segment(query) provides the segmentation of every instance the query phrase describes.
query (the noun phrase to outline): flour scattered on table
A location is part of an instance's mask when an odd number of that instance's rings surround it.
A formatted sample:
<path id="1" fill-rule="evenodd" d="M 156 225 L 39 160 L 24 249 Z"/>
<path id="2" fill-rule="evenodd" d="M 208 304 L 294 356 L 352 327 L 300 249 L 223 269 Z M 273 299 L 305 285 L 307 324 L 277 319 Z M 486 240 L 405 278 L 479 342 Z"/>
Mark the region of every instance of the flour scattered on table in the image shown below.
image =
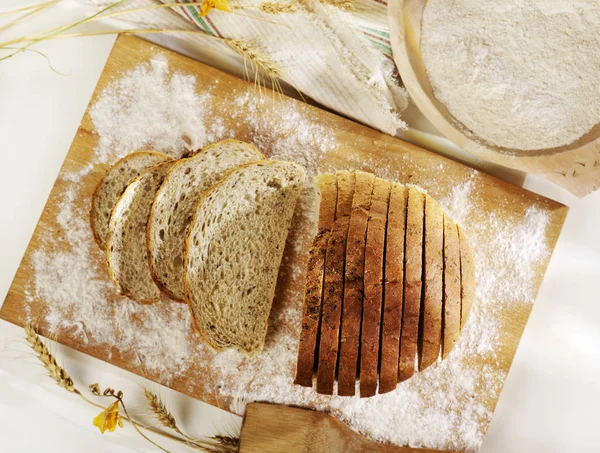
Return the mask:
<path id="1" fill-rule="evenodd" d="M 106 272 L 103 253 L 96 247 L 88 221 L 90 191 L 99 175 L 95 166 L 107 166 L 128 153 L 143 147 L 179 156 L 218 139 L 235 138 L 254 142 L 267 155 L 300 162 L 312 172 L 331 171 L 320 163 L 326 154 L 339 149 L 335 130 L 313 121 L 303 108 L 290 102 L 274 113 L 269 111 L 269 97 L 258 98 L 245 91 L 229 93 L 237 111 L 226 118 L 210 93 L 216 89 L 210 82 L 170 71 L 166 60 L 160 56 L 126 73 L 106 87 L 91 108 L 91 119 L 99 140 L 91 167 L 63 176 L 64 190 L 55 202 L 59 232 L 48 232 L 43 246 L 32 255 L 34 278 L 26 290 L 28 305 L 26 313 L 41 313 L 50 334 L 73 338 L 90 346 L 103 345 L 149 377 L 169 385 L 175 379 L 186 380 L 188 391 L 214 395 L 240 415 L 246 402 L 260 400 L 328 410 L 371 439 L 428 448 L 477 450 L 493 411 L 488 402 L 496 399 L 505 375 L 501 367 L 481 363 L 495 364 L 502 326 L 499 320 L 516 304 L 533 301 L 533 266 L 548 255 L 544 242 L 549 216 L 540 208 L 529 209 L 522 222 L 503 222 L 493 216 L 481 216 L 474 178 L 458 183 L 442 202 L 447 212 L 464 225 L 475 254 L 479 282 L 477 298 L 464 332 L 448 359 L 433 366 L 401 385 L 393 392 L 367 399 L 323 396 L 293 383 L 303 295 L 303 261 L 311 242 L 310 231 L 316 219 L 314 191 L 305 190 L 294 218 L 306 227 L 295 229 L 288 243 L 283 263 L 290 264 L 279 276 L 294 283 L 285 289 L 272 313 L 264 353 L 250 359 L 233 350 L 217 355 L 207 348 L 192 330 L 190 315 L 186 305 L 165 300 L 153 305 L 141 305 L 116 294 Z M 377 167 L 373 158 L 360 163 L 355 156 L 346 156 L 356 168 L 370 167 L 376 174 L 398 180 L 398 169 Z M 439 187 L 435 177 L 431 187 Z M 408 159 L 402 165 L 414 165 Z"/>

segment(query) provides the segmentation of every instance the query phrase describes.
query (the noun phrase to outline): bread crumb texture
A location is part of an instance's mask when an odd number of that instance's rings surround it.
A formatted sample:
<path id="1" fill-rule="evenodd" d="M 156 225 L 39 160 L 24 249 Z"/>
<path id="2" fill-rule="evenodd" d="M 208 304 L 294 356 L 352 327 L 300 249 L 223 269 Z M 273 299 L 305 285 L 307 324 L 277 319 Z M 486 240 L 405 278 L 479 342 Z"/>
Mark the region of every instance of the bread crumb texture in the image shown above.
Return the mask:
<path id="1" fill-rule="evenodd" d="M 448 214 L 463 225 L 473 250 L 478 283 L 476 299 L 464 332 L 449 357 L 398 386 L 393 392 L 366 399 L 323 396 L 293 383 L 304 295 L 304 264 L 316 229 L 318 208 L 312 184 L 307 184 L 299 199 L 284 254 L 263 353 L 251 358 L 233 349 L 216 355 L 193 331 L 188 306 L 163 300 L 151 305 L 141 305 L 117 294 L 108 276 L 103 255 L 94 242 L 88 219 L 91 192 L 81 189 L 90 185 L 90 170 L 103 168 L 129 153 L 145 147 L 176 157 L 221 139 L 234 138 L 251 141 L 268 157 L 298 162 L 307 168 L 309 181 L 316 171 L 323 173 L 335 170 L 319 163 L 323 155 L 337 149 L 336 131 L 323 124 L 317 124 L 293 102 L 281 104 L 280 122 L 267 121 L 260 115 L 271 101 L 270 96 L 256 97 L 250 91 L 238 90 L 231 94 L 238 116 L 220 121 L 219 106 L 211 97 L 211 82 L 171 71 L 165 58 L 159 55 L 109 83 L 89 111 L 99 141 L 92 162 L 84 170 L 63 175 L 64 191 L 52 200 L 60 232 L 51 232 L 51 224 L 40 224 L 48 232 L 41 247 L 31 255 L 34 275 L 27 290 L 28 312 L 44 325 L 48 335 L 73 339 L 90 347 L 106 346 L 105 361 L 115 353 L 141 374 L 166 385 L 185 382 L 187 391 L 218 396 L 219 403 L 234 412 L 242 415 L 245 403 L 257 400 L 325 409 L 371 439 L 428 448 L 477 451 L 492 414 L 488 401 L 496 400 L 504 374 L 495 358 L 501 346 L 497 340 L 503 321 L 515 308 L 534 300 L 534 267 L 549 254 L 544 242 L 549 217 L 543 206 L 531 208 L 523 215 L 501 219 L 483 210 L 473 180 L 458 181 L 454 190 L 438 187 L 435 174 L 421 184 L 434 193 Z M 394 168 L 381 168 L 373 158 L 363 159 L 346 152 L 347 170 L 365 168 L 383 178 L 399 182 L 399 175 Z M 236 122 L 249 129 L 249 137 L 237 137 Z M 402 164 L 409 167 L 414 164 L 407 155 Z"/>

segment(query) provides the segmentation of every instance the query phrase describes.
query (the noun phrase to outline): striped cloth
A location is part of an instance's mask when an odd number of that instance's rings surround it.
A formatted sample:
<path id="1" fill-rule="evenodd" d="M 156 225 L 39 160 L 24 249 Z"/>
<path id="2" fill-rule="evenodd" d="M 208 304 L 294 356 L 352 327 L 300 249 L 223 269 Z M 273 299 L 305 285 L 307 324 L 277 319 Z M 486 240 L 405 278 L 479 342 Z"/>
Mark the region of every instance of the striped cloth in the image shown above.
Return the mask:
<path id="1" fill-rule="evenodd" d="M 188 28 L 200 29 L 213 36 L 250 42 L 281 69 L 280 78 L 292 87 L 321 104 L 343 115 L 392 135 L 408 127 L 399 115 L 408 105 L 408 95 L 402 86 L 392 56 L 387 23 L 387 2 L 383 0 L 349 0 L 354 7 L 354 11 L 345 11 L 326 2 L 331 0 L 295 0 L 293 13 L 266 14 L 258 9 L 264 0 L 230 0 L 234 12 L 225 12 L 213 9 L 205 16 L 200 16 L 200 6 L 184 4 L 193 0 L 176 0 L 183 5 L 172 10 L 158 9 L 146 10 L 122 16 L 129 24 L 137 27 Z M 210 48 L 222 53 L 235 55 L 229 46 L 221 41 L 197 34 L 182 34 L 179 39 L 185 41 L 185 52 L 195 57 L 194 47 L 201 49 Z M 158 0 L 129 0 L 121 8 L 136 8 Z M 97 9 L 109 3 L 109 0 L 82 0 Z M 160 38 L 161 44 L 169 46 L 168 40 Z M 164 3 L 171 3 L 175 0 L 159 0 Z M 294 0 L 280 0 L 283 4 Z"/>

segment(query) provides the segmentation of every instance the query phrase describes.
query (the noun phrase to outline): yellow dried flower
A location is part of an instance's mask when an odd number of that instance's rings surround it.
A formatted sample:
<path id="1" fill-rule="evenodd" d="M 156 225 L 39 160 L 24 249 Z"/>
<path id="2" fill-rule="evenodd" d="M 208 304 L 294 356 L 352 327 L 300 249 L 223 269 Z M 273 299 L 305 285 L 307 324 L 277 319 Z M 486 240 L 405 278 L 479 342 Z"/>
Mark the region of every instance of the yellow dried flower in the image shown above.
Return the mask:
<path id="1" fill-rule="evenodd" d="M 106 430 L 113 432 L 116 428 L 116 426 L 123 427 L 123 422 L 119 414 L 119 401 L 117 400 L 106 409 L 93 419 L 93 425 L 98 427 L 103 435 Z"/>
<path id="2" fill-rule="evenodd" d="M 217 9 L 222 11 L 231 12 L 231 8 L 230 8 L 227 0 L 204 0 L 203 4 L 202 4 L 200 12 L 200 16 L 206 16 L 210 11 L 213 8 Z"/>

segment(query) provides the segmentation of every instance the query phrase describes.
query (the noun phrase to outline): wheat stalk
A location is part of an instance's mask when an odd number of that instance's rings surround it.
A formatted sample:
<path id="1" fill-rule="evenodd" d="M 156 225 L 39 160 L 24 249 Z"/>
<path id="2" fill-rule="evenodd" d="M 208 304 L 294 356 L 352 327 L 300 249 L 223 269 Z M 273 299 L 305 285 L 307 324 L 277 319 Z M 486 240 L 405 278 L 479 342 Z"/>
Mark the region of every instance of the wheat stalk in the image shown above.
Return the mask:
<path id="1" fill-rule="evenodd" d="M 346 11 L 356 11 L 356 7 L 352 0 L 319 0 L 320 2 L 321 3 L 330 5 L 343 10 Z"/>
<path id="2" fill-rule="evenodd" d="M 162 425 L 175 431 L 181 435 L 187 438 L 181 431 L 177 425 L 174 417 L 168 410 L 165 405 L 159 397 L 155 394 L 144 388 L 144 393 L 150 407 L 152 411 L 155 415 L 157 419 Z"/>
<path id="3" fill-rule="evenodd" d="M 143 434 L 140 430 L 141 428 L 162 436 L 208 453 L 233 453 L 238 451 L 239 440 L 235 437 L 218 435 L 211 438 L 209 442 L 187 436 L 180 431 L 173 416 L 169 413 L 165 406 L 157 396 L 146 390 L 146 397 L 152 394 L 154 407 L 151 405 L 152 409 L 160 410 L 163 418 L 158 420 L 165 426 L 176 430 L 184 439 L 134 421 L 130 416 L 122 400 L 122 392 L 115 393 L 112 389 L 108 389 L 101 393 L 98 384 L 94 384 L 90 386 L 91 392 L 97 396 L 112 396 L 119 400 L 125 413 L 121 418 L 132 424 L 141 436 L 162 450 L 167 451 Z M 65 369 L 59 366 L 55 358 L 38 335 L 34 326 L 28 322 L 24 327 L 26 340 L 53 380 L 62 388 L 79 396 L 89 404 L 102 410 L 107 408 L 90 400 L 75 387 L 74 382 Z"/>
<path id="4" fill-rule="evenodd" d="M 54 357 L 50 352 L 46 345 L 42 342 L 31 324 L 27 323 L 25 326 L 26 339 L 32 349 L 41 362 L 51 378 L 61 387 L 72 393 L 80 393 L 75 389 L 73 381 L 65 369 L 59 366 Z"/>
<path id="5" fill-rule="evenodd" d="M 210 438 L 210 443 L 190 436 L 182 432 L 178 426 L 175 418 L 170 412 L 159 396 L 144 388 L 144 393 L 148 403 L 157 420 L 164 426 L 173 430 L 186 439 L 191 447 L 200 449 L 210 453 L 232 453 L 238 451 L 239 443 L 239 439 L 235 437 L 224 435 L 216 435 Z"/>
<path id="6" fill-rule="evenodd" d="M 258 7 L 259 10 L 264 13 L 273 15 L 280 14 L 285 14 L 294 13 L 296 10 L 296 5 L 293 3 L 283 3 L 276 1 L 271 1 L 267 0 L 259 4 Z"/>

